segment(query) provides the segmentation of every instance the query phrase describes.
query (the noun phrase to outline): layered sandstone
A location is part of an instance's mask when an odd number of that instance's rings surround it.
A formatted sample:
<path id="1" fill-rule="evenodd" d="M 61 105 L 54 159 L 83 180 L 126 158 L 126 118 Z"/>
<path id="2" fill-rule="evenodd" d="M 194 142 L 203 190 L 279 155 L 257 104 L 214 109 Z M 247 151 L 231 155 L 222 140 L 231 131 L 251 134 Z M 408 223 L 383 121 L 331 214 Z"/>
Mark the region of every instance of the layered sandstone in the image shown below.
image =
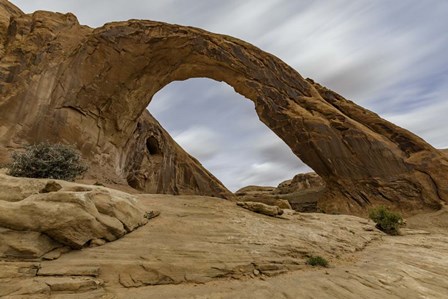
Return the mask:
<path id="1" fill-rule="evenodd" d="M 319 211 L 317 206 L 318 200 L 322 197 L 325 192 L 325 182 L 315 173 L 312 172 L 308 173 L 301 173 L 294 176 L 293 179 L 282 182 L 276 187 L 260 186 L 249 186 L 242 188 L 234 193 L 239 201 L 250 202 L 258 202 L 279 207 L 283 209 L 293 209 L 300 212 L 315 212 Z"/>
<path id="2" fill-rule="evenodd" d="M 54 90 L 63 71 L 59 64 L 66 60 L 68 56 L 87 40 L 93 29 L 80 25 L 72 14 L 63 14 L 44 12 L 37 12 L 32 15 L 25 15 L 7 1 L 0 1 L 0 29 L 1 46 L 6 48 L 6 53 L 0 52 L 0 95 L 0 163 L 8 161 L 11 151 L 22 148 L 26 144 L 46 140 L 53 142 L 75 143 L 89 162 L 90 168 L 87 178 L 92 178 L 105 185 L 127 184 L 146 193 L 197 194 L 229 198 L 233 195 L 194 158 L 188 155 L 169 135 L 152 116 L 149 112 L 143 109 L 134 119 L 132 128 L 128 127 L 126 140 L 115 140 L 115 133 L 109 132 L 104 135 L 101 112 L 90 111 L 97 116 L 93 118 L 72 105 L 63 104 L 50 95 Z M 124 110 L 115 116 L 124 120 L 129 117 Z M 89 101 L 95 102 L 98 98 L 93 94 Z M 102 71 L 92 65 L 92 72 Z M 64 95 L 64 99 L 70 99 L 69 95 Z M 122 130 L 116 127 L 117 133 Z M 118 74 L 122 71 L 114 70 Z"/>
<path id="3" fill-rule="evenodd" d="M 15 178 L 0 173 L 0 258 L 33 259 L 43 257 L 48 254 L 57 257 L 64 251 L 81 248 L 93 244 L 100 245 L 117 239 L 147 223 L 147 212 L 143 206 L 139 205 L 136 198 L 126 193 L 97 186 L 90 186 L 53 180 L 41 179 Z"/>
<path id="4" fill-rule="evenodd" d="M 197 163 L 185 154 L 185 159 L 144 162 L 144 158 L 137 158 L 150 140 L 136 137 L 142 115 L 154 94 L 172 81 L 203 77 L 226 82 L 242 95 L 253 101 L 259 118 L 281 138 L 301 160 L 311 167 L 326 182 L 326 190 L 318 204 L 323 211 L 360 213 L 371 204 L 388 204 L 407 211 L 423 208 L 439 208 L 441 201 L 448 201 L 448 158 L 420 138 L 310 80 L 306 80 L 296 71 L 276 57 L 240 40 L 194 28 L 149 21 L 134 20 L 107 24 L 97 29 L 81 26 L 74 15 L 42 12 L 25 15 L 5 0 L 0 0 L 0 29 L 2 54 L 0 59 L 0 160 L 6 160 L 10 151 L 31 142 L 44 140 L 74 143 L 92 164 L 91 175 L 101 176 L 112 181 L 132 183 L 145 190 L 165 192 L 187 192 L 226 197 L 227 190 Z M 172 145 L 164 149 L 176 152 L 180 149 Z"/>

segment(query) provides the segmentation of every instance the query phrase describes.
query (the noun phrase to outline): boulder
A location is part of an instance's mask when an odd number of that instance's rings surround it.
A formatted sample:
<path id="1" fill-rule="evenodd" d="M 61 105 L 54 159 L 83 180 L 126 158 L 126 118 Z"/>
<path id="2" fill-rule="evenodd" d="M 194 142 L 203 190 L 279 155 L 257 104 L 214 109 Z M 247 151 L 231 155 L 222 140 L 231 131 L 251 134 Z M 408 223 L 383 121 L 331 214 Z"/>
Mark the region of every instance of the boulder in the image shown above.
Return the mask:
<path id="1" fill-rule="evenodd" d="M 86 186 L 60 181 L 11 177 L 0 173 L 0 190 L 17 190 L 13 198 L 5 192 L 0 192 L 0 257 L 38 258 L 59 247 L 68 246 L 76 249 L 87 245 L 92 240 L 104 239 L 112 242 L 147 222 L 145 210 L 138 204 L 137 199 L 127 193 L 96 186 Z M 41 193 L 42 190 L 57 190 L 49 192 Z M 21 186 L 21 191 L 12 187 Z"/>
<path id="2" fill-rule="evenodd" d="M 237 205 L 241 207 L 257 213 L 258 213 L 273 217 L 278 216 L 283 214 L 283 210 L 280 208 L 276 206 L 267 205 L 259 202 L 237 202 Z"/>

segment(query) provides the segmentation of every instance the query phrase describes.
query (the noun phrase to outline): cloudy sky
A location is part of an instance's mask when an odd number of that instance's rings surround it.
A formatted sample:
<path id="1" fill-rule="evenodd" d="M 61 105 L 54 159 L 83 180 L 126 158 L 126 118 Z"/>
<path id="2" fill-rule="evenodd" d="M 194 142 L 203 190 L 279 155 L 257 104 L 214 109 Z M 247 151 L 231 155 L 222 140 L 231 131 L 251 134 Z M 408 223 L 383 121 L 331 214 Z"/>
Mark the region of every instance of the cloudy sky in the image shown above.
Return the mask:
<path id="1" fill-rule="evenodd" d="M 13 0 L 23 11 L 48 10 L 75 13 L 82 24 L 97 27 L 107 22 L 131 19 L 147 19 L 200 27 L 210 31 L 236 36 L 280 57 L 305 77 L 309 77 L 393 122 L 418 134 L 434 146 L 440 148 L 448 148 L 448 0 L 379 0 L 373 1 L 347 0 L 319 1 L 299 0 L 231 0 L 227 1 L 217 0 L 64 0 Z M 276 185 L 281 181 L 308 169 L 290 151 L 288 147 L 258 120 L 252 103 L 236 93 L 228 85 L 207 79 L 191 79 L 186 81 L 172 83 L 155 95 L 149 109 L 161 123 L 184 148 L 197 158 L 228 187 L 232 190 L 251 184 L 264 185 Z"/>

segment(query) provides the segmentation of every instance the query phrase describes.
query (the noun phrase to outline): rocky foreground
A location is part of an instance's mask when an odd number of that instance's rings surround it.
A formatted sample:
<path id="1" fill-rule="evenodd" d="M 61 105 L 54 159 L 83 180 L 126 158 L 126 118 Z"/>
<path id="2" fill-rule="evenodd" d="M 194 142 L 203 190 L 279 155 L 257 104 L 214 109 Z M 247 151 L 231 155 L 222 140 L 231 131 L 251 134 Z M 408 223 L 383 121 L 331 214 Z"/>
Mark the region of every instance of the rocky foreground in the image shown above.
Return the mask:
<path id="1" fill-rule="evenodd" d="M 147 210 L 158 209 L 162 214 L 136 230 L 115 241 L 96 247 L 87 247 L 69 252 L 54 260 L 37 259 L 4 259 L 0 264 L 0 295 L 9 298 L 318 298 L 442 298 L 448 294 L 448 236 L 446 232 L 448 214 L 442 210 L 431 215 L 408 219 L 408 228 L 403 230 L 404 236 L 389 237 L 374 228 L 374 223 L 354 216 L 297 213 L 287 209 L 281 217 L 269 217 L 248 211 L 231 202 L 208 197 L 159 195 L 137 195 L 140 202 Z M 320 255 L 330 261 L 330 268 L 315 269 L 305 264 L 309 255 Z"/>

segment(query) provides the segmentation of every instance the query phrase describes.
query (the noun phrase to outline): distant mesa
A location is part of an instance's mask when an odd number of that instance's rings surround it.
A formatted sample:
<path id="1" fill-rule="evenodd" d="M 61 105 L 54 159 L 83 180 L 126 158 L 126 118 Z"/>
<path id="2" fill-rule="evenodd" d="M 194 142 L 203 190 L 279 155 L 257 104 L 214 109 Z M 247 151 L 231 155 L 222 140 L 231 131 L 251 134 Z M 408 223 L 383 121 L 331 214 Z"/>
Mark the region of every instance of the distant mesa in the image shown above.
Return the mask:
<path id="1" fill-rule="evenodd" d="M 99 182 L 132 187 L 146 193 L 197 194 L 233 199 L 233 194 L 195 159 L 186 153 L 145 109 L 155 93 L 172 81 L 203 77 L 226 82 L 242 95 L 253 101 L 259 118 L 287 144 L 296 155 L 322 178 L 326 186 L 316 205 L 320 210 L 332 213 L 362 213 L 372 204 L 389 204 L 405 211 L 439 208 L 441 202 L 448 202 L 448 158 L 414 134 L 389 122 L 309 79 L 305 79 L 295 70 L 276 57 L 236 38 L 212 33 L 200 29 L 157 22 L 136 20 L 111 23 L 95 29 L 80 25 L 74 15 L 39 11 L 26 15 L 8 1 L 0 0 L 0 163 L 7 162 L 12 151 L 31 143 L 42 141 L 71 143 L 76 145 L 91 165 L 88 177 Z"/>

